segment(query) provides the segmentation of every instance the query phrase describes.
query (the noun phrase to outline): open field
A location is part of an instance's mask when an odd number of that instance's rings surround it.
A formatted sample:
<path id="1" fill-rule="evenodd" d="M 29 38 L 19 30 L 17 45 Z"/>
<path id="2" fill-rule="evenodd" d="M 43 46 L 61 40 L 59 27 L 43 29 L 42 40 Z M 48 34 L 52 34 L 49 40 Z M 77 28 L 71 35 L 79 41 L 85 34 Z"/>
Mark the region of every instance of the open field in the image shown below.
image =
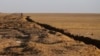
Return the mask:
<path id="1" fill-rule="evenodd" d="M 31 16 L 32 19 L 39 22 L 51 25 L 58 28 L 65 29 L 63 30 L 68 31 L 74 34 L 76 34 L 90 37 L 94 39 L 99 39 L 100 41 L 100 14 L 63 14 L 65 13 L 59 14 L 54 13 L 56 14 L 54 14 L 50 13 L 52 14 L 45 13 L 41 14 L 43 13 L 38 14 L 40 13 L 31 14 L 33 13 L 28 13 L 23 15 L 27 15 Z"/>

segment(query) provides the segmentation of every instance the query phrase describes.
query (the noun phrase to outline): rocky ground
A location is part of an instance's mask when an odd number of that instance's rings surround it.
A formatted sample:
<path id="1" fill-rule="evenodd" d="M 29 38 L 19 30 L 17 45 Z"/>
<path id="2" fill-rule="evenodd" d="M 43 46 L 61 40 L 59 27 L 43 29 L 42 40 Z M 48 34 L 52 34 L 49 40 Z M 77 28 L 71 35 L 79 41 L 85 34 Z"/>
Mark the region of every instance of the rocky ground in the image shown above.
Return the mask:
<path id="1" fill-rule="evenodd" d="M 44 27 L 40 25 L 35 22 L 30 22 L 27 20 L 21 17 L 20 14 L 11 14 L 13 15 L 8 15 L 4 17 L 0 18 L 0 56 L 100 56 L 100 49 L 94 45 L 90 44 L 87 44 L 82 41 L 74 40 L 74 39 L 59 32 L 48 29 L 47 29 Z"/>

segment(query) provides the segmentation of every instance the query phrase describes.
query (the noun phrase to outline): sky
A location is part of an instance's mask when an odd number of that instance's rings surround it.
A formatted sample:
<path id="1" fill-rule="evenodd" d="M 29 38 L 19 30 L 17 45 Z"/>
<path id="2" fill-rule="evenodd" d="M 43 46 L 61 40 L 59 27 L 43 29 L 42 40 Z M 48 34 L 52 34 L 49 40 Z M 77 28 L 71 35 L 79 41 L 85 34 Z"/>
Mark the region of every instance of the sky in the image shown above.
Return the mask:
<path id="1" fill-rule="evenodd" d="M 20 13 L 18 12 L 29 13 L 100 13 L 100 0 L 0 0 L 0 12 L 9 12 L 14 13 L 12 12 L 17 12 Z"/>

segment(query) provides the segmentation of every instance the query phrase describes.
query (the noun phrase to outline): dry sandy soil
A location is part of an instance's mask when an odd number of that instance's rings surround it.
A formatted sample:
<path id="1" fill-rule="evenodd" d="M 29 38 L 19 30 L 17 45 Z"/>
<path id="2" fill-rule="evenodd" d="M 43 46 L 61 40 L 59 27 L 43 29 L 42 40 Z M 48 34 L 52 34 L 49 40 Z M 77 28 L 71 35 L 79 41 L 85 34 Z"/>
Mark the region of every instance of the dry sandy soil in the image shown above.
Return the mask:
<path id="1" fill-rule="evenodd" d="M 96 39 L 100 40 L 100 33 L 99 35 L 100 31 L 100 14 L 65 14 L 67 13 L 63 14 L 65 13 L 61 14 L 51 14 L 53 13 L 49 14 L 47 14 L 43 13 L 45 14 L 39 13 L 41 14 L 36 14 L 28 13 L 30 14 L 26 13 L 28 14 L 24 14 L 27 15 L 31 16 L 32 19 L 39 22 L 51 25 L 58 28 L 64 29 L 65 31 L 69 31 L 74 34 L 82 35 L 90 37 L 94 39 Z"/>
<path id="2" fill-rule="evenodd" d="M 94 30 L 97 29 L 99 30 L 99 24 L 95 24 L 99 22 L 98 14 L 96 20 L 92 19 L 94 20 L 90 23 L 94 23 L 92 22 L 95 21 L 95 23 L 94 25 L 90 24 L 90 28 L 88 24 L 85 26 L 86 23 L 82 22 L 85 23 L 82 25 L 81 26 L 82 21 L 81 23 L 82 20 L 78 20 L 80 21 L 80 24 L 77 23 L 77 20 L 74 20 L 70 21 L 70 19 L 66 19 L 65 15 L 67 14 L 62 15 L 64 14 L 53 14 L 50 15 L 46 14 L 27 14 L 23 15 L 26 16 L 28 15 L 33 17 L 26 19 L 24 18 L 26 17 L 22 17 L 21 14 L 14 14 L 6 15 L 4 14 L 4 16 L 1 16 L 0 19 L 0 56 L 100 56 L 100 41 L 95 40 L 88 38 L 84 39 L 86 38 L 83 36 L 75 36 L 72 34 L 81 34 L 78 29 L 86 30 L 89 29 L 88 31 L 92 31 L 93 28 Z M 76 16 L 72 17 L 71 15 L 67 15 L 70 18 L 77 18 Z M 94 32 L 96 32 L 95 35 L 96 33 L 99 37 L 99 33 L 98 35 L 96 31 L 95 31 L 93 31 L 93 36 L 94 34 Z M 87 31 L 83 31 L 82 33 L 84 36 L 84 32 L 88 32 Z M 59 28 L 65 29 L 63 30 L 57 29 Z M 78 38 L 79 38 L 82 37 L 82 39 L 80 39 L 80 42 Z M 81 40 L 83 39 L 87 40 L 85 41 Z M 85 22 L 87 22 L 88 23 L 87 19 Z M 50 26 L 51 24 L 53 26 Z M 3 14 L 0 14 L 1 15 L 3 15 Z M 81 16 L 80 14 L 80 16 L 79 19 Z M 41 24 L 44 23 L 46 24 Z M 56 27 L 51 27 L 54 26 Z M 50 25 L 48 25 L 49 23 Z M 61 19 L 62 18 L 64 19 Z M 90 22 L 90 19 L 89 20 Z M 72 33 L 69 33 L 70 32 Z M 88 40 L 90 41 L 87 41 Z M 91 42 L 92 41 L 94 42 Z"/>

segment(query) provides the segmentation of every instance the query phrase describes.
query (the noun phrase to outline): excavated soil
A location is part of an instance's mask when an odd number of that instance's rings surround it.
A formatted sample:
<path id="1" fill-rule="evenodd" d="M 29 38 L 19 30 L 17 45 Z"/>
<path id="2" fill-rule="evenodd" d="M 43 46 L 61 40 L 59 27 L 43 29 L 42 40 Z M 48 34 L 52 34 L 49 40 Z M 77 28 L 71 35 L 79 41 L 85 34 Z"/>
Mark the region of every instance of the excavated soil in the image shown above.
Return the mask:
<path id="1" fill-rule="evenodd" d="M 10 14 L 12 15 L 8 15 L 4 17 L 0 18 L 0 56 L 100 56 L 100 50 L 97 46 L 92 44 L 93 43 L 88 44 L 83 41 L 79 41 L 72 38 L 70 37 L 72 36 L 68 36 L 58 31 L 54 31 L 46 28 L 35 22 L 31 22 L 23 18 L 22 18 L 20 14 Z"/>

